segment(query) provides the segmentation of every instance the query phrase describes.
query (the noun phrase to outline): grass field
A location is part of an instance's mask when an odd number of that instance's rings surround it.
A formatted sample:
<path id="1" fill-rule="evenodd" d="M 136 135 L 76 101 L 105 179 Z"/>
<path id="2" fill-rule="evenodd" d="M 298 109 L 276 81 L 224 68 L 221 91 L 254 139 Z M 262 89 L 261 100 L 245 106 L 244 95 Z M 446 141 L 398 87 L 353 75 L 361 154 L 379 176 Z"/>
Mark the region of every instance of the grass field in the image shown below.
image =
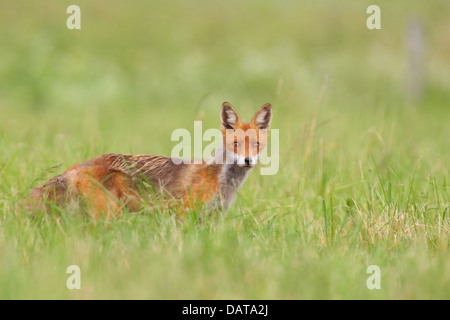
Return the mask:
<path id="1" fill-rule="evenodd" d="M 368 1 L 178 1 L 164 2 L 76 1 L 81 9 L 81 30 L 68 30 L 66 25 L 68 1 L 6 1 L 0 13 L 0 282 L 0 299 L 425 299 L 450 299 L 450 174 L 450 32 L 450 3 L 443 1 L 386 1 L 381 3 L 381 30 L 369 30 L 366 26 Z M 172 131 L 180 127 L 193 131 L 193 120 L 203 119 L 203 128 L 219 128 L 219 110 L 223 101 L 230 101 L 248 121 L 259 106 L 271 101 L 274 111 L 272 127 L 280 130 L 280 171 L 274 176 L 262 176 L 255 168 L 225 217 L 214 217 L 201 224 L 188 215 L 182 224 L 173 214 L 155 212 L 147 208 L 137 214 L 127 214 L 106 229 L 100 225 L 92 230 L 83 214 L 62 211 L 35 219 L 14 212 L 15 204 L 33 188 L 71 165 L 104 153 L 125 153 L 170 155 L 174 142 L 170 141 Z M 411 63 L 407 34 L 414 20 L 423 27 L 423 56 Z M 69 290 L 66 285 L 68 265 L 79 265 L 81 272 L 81 290 Z M 366 284 L 369 265 L 379 265 L 381 289 L 369 290 Z M 408 93 L 408 83 L 417 73 L 424 86 L 421 98 Z"/>

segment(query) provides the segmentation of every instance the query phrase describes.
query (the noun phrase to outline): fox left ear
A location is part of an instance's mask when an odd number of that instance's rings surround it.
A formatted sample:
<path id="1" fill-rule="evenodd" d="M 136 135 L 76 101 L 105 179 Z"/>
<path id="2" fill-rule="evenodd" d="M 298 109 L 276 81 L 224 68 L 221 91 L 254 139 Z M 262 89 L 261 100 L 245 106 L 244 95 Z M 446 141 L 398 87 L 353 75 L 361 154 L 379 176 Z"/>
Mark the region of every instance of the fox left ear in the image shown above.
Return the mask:
<path id="1" fill-rule="evenodd" d="M 222 106 L 221 113 L 221 126 L 222 130 L 232 129 L 233 130 L 240 123 L 240 119 L 239 116 L 234 108 L 228 102 L 224 102 Z"/>
<path id="2" fill-rule="evenodd" d="M 271 122 L 272 118 L 272 107 L 270 103 L 267 103 L 261 107 L 255 114 L 252 119 L 251 122 L 253 124 L 259 129 L 269 129 L 270 127 Z"/>

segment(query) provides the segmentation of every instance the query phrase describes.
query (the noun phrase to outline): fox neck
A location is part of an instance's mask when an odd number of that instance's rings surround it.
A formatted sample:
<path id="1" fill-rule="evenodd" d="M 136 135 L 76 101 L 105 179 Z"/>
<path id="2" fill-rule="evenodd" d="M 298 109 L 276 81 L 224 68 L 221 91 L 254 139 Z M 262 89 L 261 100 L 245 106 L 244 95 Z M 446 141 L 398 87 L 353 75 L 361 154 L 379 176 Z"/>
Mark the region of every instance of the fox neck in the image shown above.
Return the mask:
<path id="1" fill-rule="evenodd" d="M 245 168 L 235 164 L 224 164 L 222 169 L 221 180 L 220 185 L 221 183 L 222 188 L 227 189 L 231 189 L 234 194 L 239 187 L 243 184 L 247 177 L 249 172 L 250 172 L 251 168 Z"/>
<path id="2" fill-rule="evenodd" d="M 219 178 L 219 184 L 220 186 L 218 191 L 210 205 L 212 209 L 214 208 L 218 208 L 222 211 L 226 211 L 234 199 L 237 190 L 245 181 L 252 167 L 243 167 L 226 158 L 227 157 L 224 145 L 218 148 L 213 156 L 210 160 L 212 165 L 213 162 L 222 166 L 221 172 Z"/>

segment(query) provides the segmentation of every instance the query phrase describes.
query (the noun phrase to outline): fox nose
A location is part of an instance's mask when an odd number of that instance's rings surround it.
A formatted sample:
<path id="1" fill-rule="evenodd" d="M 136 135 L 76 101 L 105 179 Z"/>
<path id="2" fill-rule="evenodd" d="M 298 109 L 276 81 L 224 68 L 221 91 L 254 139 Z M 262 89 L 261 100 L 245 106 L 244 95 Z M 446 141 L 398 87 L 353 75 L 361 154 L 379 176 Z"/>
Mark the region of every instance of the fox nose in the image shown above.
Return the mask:
<path id="1" fill-rule="evenodd" d="M 250 165 L 251 161 L 249 157 L 245 158 L 245 165 Z"/>

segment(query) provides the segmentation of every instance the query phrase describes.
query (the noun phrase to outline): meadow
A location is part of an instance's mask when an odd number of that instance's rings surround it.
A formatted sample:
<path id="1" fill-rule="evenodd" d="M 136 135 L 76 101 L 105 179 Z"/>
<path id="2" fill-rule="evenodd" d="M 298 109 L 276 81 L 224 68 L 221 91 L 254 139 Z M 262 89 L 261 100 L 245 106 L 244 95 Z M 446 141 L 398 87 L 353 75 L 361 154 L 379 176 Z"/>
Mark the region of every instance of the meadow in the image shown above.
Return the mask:
<path id="1" fill-rule="evenodd" d="M 66 26 L 68 1 L 4 1 L 0 14 L 0 261 L 0 299 L 450 299 L 450 173 L 450 20 L 450 3 L 442 1 L 381 2 L 381 30 L 369 30 L 366 26 L 368 1 L 170 1 L 76 1 L 81 9 L 81 30 L 69 30 Z M 146 208 L 123 216 L 107 229 L 100 224 L 93 229 L 83 213 L 60 210 L 32 219 L 25 214 L 14 214 L 15 205 L 35 187 L 74 164 L 104 153 L 120 153 L 169 155 L 175 143 L 169 139 L 176 128 L 193 129 L 193 120 L 202 120 L 204 129 L 220 127 L 219 110 L 223 102 L 228 100 L 247 121 L 266 102 L 273 104 L 273 128 L 279 129 L 279 171 L 274 175 L 260 175 L 258 167 L 253 170 L 226 216 L 214 216 L 200 224 L 195 216 L 186 216 L 181 223 L 173 213 Z M 81 289 L 69 290 L 66 285 L 68 265 L 79 265 L 81 272 Z M 420 45 L 418 58 L 408 49 L 409 30 L 418 25 Z M 379 266 L 381 289 L 367 288 L 368 266 Z M 410 92 L 412 79 L 418 79 L 420 92 Z"/>

